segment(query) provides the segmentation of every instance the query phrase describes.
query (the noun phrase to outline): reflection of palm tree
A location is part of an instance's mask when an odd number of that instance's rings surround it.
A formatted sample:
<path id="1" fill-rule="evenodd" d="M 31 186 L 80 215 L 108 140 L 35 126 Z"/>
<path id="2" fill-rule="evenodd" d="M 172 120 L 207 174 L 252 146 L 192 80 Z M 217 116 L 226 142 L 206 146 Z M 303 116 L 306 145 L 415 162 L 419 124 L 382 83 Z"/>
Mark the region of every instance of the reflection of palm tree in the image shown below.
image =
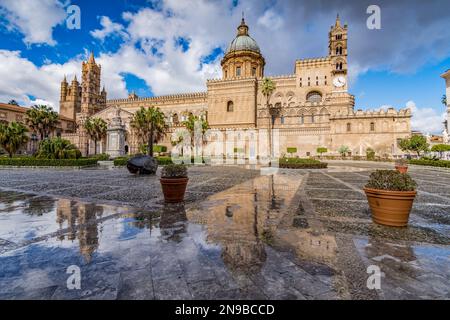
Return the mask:
<path id="1" fill-rule="evenodd" d="M 142 229 L 146 228 L 149 229 L 150 235 L 153 228 L 157 223 L 157 218 L 159 217 L 159 213 L 151 212 L 140 212 L 135 216 L 134 220 L 136 220 L 131 224 L 137 228 Z"/>
<path id="2" fill-rule="evenodd" d="M 186 233 L 187 224 L 187 220 L 186 211 L 183 203 L 179 204 L 166 204 L 163 209 L 160 219 L 160 225 L 161 234 L 164 239 L 179 242 L 182 240 L 182 235 Z"/>
<path id="3" fill-rule="evenodd" d="M 264 96 L 266 99 L 266 106 L 269 112 L 269 125 L 268 129 L 269 137 L 269 158 L 271 161 L 272 155 L 272 132 L 273 122 L 272 117 L 273 119 L 272 113 L 270 109 L 270 98 L 272 94 L 275 90 L 276 88 L 275 84 L 272 80 L 268 78 L 264 78 L 262 82 L 262 87 L 261 91 Z"/>
<path id="4" fill-rule="evenodd" d="M 31 215 L 41 216 L 46 213 L 50 212 L 54 209 L 55 205 L 55 200 L 48 198 L 48 199 L 40 197 L 36 198 L 30 198 L 27 202 L 27 206 L 28 207 L 24 208 L 24 213 Z"/>

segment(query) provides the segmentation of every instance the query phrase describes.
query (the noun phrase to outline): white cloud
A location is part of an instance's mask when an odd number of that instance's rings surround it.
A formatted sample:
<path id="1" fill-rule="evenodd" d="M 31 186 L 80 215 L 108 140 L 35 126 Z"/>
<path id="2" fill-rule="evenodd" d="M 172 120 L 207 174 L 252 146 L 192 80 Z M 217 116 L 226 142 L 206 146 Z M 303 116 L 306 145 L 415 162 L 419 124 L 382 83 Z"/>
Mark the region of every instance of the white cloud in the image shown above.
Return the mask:
<path id="1" fill-rule="evenodd" d="M 441 133 L 443 129 L 443 123 L 445 119 L 445 113 L 439 114 L 435 109 L 427 107 L 421 108 L 417 107 L 414 101 L 407 101 L 406 107 L 411 109 L 412 113 L 412 117 L 411 124 L 413 130 L 420 131 L 425 134 L 428 133 Z"/>
<path id="2" fill-rule="evenodd" d="M 116 23 L 112 22 L 110 18 L 105 16 L 101 16 L 100 23 L 102 27 L 102 29 L 97 29 L 89 33 L 94 37 L 102 41 L 104 41 L 106 37 L 113 35 L 115 36 L 119 36 L 125 38 L 127 38 L 127 33 L 123 31 L 124 29 L 123 25 Z"/>
<path id="3" fill-rule="evenodd" d="M 24 35 L 23 41 L 28 45 L 35 44 L 46 44 L 52 46 L 56 45 L 56 41 L 54 40 L 52 35 L 54 27 L 65 21 L 66 15 L 63 4 L 57 0 L 2 0 L 0 3 L 0 16 L 4 17 L 8 23 L 7 28 L 10 32 L 16 30 L 20 32 Z"/>
<path id="4" fill-rule="evenodd" d="M 65 74 L 72 76 L 77 73 L 80 80 L 80 71 L 81 59 L 77 57 L 63 64 L 49 64 L 38 67 L 26 58 L 21 57 L 21 53 L 18 51 L 0 50 L 0 64 L 3 68 L 0 68 L 0 101 L 7 101 L 14 99 L 24 105 L 28 106 L 36 103 L 47 102 L 58 110 L 59 93 L 60 83 Z M 30 95 L 34 97 L 34 100 L 30 99 Z"/>
<path id="5" fill-rule="evenodd" d="M 268 29 L 272 30 L 276 30 L 281 28 L 283 26 L 284 22 L 282 17 L 276 13 L 271 9 L 267 9 L 264 13 L 257 21 L 258 24 L 263 26 Z"/>

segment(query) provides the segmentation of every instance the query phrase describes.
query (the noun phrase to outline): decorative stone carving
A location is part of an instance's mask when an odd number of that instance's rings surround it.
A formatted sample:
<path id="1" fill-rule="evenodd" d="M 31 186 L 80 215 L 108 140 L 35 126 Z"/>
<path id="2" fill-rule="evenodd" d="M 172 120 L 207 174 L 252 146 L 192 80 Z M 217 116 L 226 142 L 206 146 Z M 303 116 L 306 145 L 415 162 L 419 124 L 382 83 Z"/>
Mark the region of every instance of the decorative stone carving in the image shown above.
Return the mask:
<path id="1" fill-rule="evenodd" d="M 114 158 L 122 156 L 125 154 L 125 127 L 122 123 L 122 120 L 120 116 L 120 107 L 115 107 L 113 112 L 113 116 L 109 124 L 107 131 L 107 154 L 109 154 L 111 158 Z"/>

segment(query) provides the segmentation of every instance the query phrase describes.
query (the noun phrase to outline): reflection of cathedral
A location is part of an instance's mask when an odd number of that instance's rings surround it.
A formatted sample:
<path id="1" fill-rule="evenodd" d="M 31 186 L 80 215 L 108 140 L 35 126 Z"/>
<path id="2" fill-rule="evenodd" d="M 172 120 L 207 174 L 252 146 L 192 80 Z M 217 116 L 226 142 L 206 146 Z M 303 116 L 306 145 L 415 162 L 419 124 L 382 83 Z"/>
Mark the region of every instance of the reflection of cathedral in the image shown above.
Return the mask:
<path id="1" fill-rule="evenodd" d="M 290 202 L 299 185 L 300 181 L 285 181 L 286 177 L 276 176 L 264 176 L 254 180 L 246 182 L 228 190 L 211 196 L 202 205 L 200 210 L 192 209 L 187 212 L 189 221 L 202 224 L 207 228 L 207 238 L 208 242 L 220 244 L 222 248 L 222 257 L 225 264 L 232 270 L 254 270 L 262 267 L 266 260 L 265 243 L 270 243 L 277 228 L 279 222 L 283 215 L 282 211 L 286 209 L 285 204 Z"/>
<path id="2" fill-rule="evenodd" d="M 91 204 L 74 203 L 75 201 L 59 199 L 57 205 L 57 221 L 61 229 L 66 221 L 66 226 L 69 230 L 67 234 L 61 235 L 59 239 L 64 240 L 67 236 L 67 240 L 73 241 L 78 237 L 80 252 L 83 256 L 86 262 L 90 261 L 93 254 L 98 247 L 98 239 L 97 218 L 102 215 L 102 207 Z"/>
<path id="3" fill-rule="evenodd" d="M 328 53 L 327 57 L 297 60 L 292 75 L 271 77 L 277 87 L 271 98 L 271 104 L 278 111 L 272 120 L 266 106 L 266 102 L 261 90 L 261 83 L 264 76 L 265 59 L 257 43 L 249 34 L 249 29 L 244 20 L 238 25 L 237 35 L 230 44 L 221 62 L 223 78 L 207 81 L 207 92 L 182 94 L 145 98 L 132 94 L 126 99 L 106 100 L 106 90 L 100 86 L 101 67 L 96 63 L 93 54 L 82 66 L 82 81 L 80 85 L 75 77 L 70 86 L 65 79 L 61 84 L 60 110 L 62 115 L 76 120 L 78 124 L 77 134 L 64 134 L 64 137 L 77 144 L 85 155 L 87 148 L 94 149 L 82 126 L 86 118 L 93 115 L 105 119 L 110 125 L 107 139 L 101 143 L 100 149 L 103 153 L 106 149 L 115 156 L 127 152 L 134 153 L 138 152 L 138 141 L 130 129 L 130 120 L 134 112 L 141 107 L 157 106 L 163 111 L 170 126 L 169 132 L 173 132 L 190 113 L 207 118 L 211 128 L 223 131 L 227 129 L 258 130 L 262 129 L 261 134 L 266 134 L 270 121 L 279 132 L 280 152 L 285 154 L 288 148 L 297 148 L 297 156 L 315 155 L 317 147 L 327 147 L 330 152 L 335 153 L 342 144 L 348 146 L 353 154 L 364 155 L 367 148 L 371 147 L 379 154 L 395 154 L 400 152 L 397 145 L 398 139 L 410 135 L 410 110 L 397 111 L 392 108 L 379 111 L 363 111 L 354 109 L 355 99 L 348 91 L 348 66 L 347 62 L 348 50 L 348 29 L 338 18 L 331 28 L 328 37 Z M 169 134 L 162 143 L 171 148 Z M 248 145 L 244 145 L 244 152 L 248 155 L 250 151 Z"/>

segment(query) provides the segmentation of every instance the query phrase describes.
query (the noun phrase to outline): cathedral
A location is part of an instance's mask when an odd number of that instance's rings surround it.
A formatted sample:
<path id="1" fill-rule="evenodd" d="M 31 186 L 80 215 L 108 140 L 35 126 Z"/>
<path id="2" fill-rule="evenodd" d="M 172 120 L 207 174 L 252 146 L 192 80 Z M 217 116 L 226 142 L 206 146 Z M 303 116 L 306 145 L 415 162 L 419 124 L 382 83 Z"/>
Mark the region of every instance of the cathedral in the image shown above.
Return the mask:
<path id="1" fill-rule="evenodd" d="M 108 135 L 97 149 L 114 157 L 138 152 L 139 142 L 129 125 L 132 115 L 141 107 L 158 107 L 165 115 L 169 127 L 167 136 L 158 143 L 172 149 L 171 134 L 178 129 L 183 127 L 182 122 L 191 114 L 207 119 L 210 128 L 218 132 L 234 130 L 238 132 L 267 133 L 270 126 L 277 132 L 277 141 L 278 154 L 290 154 L 301 157 L 315 156 L 318 147 L 328 148 L 328 155 L 338 154 L 339 147 L 346 146 L 352 155 L 365 155 L 366 149 L 371 148 L 380 156 L 394 156 L 402 153 L 398 146 L 399 140 L 411 135 L 411 111 L 407 109 L 397 111 L 393 109 L 370 111 L 355 110 L 355 97 L 348 92 L 348 26 L 341 23 L 338 16 L 328 35 L 328 56 L 324 57 L 296 60 L 293 74 L 269 77 L 277 87 L 269 99 L 269 108 L 261 89 L 266 61 L 258 44 L 250 35 L 248 26 L 243 18 L 237 29 L 237 34 L 228 47 L 221 62 L 222 78 L 207 80 L 205 92 L 201 92 L 153 97 L 139 97 L 133 93 L 127 98 L 108 100 L 105 88 L 101 88 L 101 66 L 97 64 L 93 54 L 83 63 L 81 85 L 75 77 L 70 85 L 65 79 L 61 82 L 60 114 L 77 122 L 77 132 L 62 135 L 75 143 L 85 155 L 93 151 L 94 147 L 82 126 L 88 117 L 101 117 L 108 123 Z M 250 151 L 248 144 L 244 141 L 242 150 L 247 156 Z M 245 135 L 237 139 L 246 139 Z M 275 114 L 268 110 L 276 110 Z"/>

